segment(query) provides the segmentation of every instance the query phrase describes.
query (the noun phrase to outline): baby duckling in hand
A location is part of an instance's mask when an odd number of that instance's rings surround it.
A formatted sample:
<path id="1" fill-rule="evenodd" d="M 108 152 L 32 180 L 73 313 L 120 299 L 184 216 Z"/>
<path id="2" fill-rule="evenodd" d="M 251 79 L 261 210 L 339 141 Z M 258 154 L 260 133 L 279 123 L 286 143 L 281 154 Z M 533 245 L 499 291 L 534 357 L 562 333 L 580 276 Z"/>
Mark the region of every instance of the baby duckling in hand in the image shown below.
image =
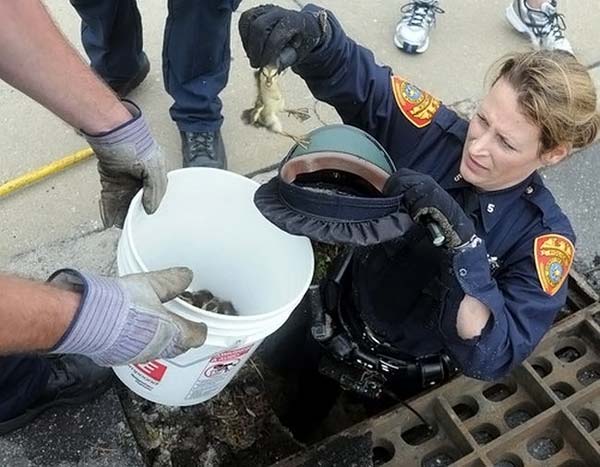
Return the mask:
<path id="1" fill-rule="evenodd" d="M 285 109 L 285 103 L 279 82 L 279 72 L 277 66 L 267 66 L 259 69 L 255 74 L 257 88 L 257 96 L 255 104 L 253 108 L 245 110 L 242 114 L 242 118 L 247 124 L 251 124 L 257 126 L 262 126 L 273 132 L 290 138 L 302 147 L 306 147 L 308 142 L 305 136 L 297 136 L 284 131 L 279 117 L 279 113 L 286 112 L 302 121 L 311 118 L 307 109 Z"/>

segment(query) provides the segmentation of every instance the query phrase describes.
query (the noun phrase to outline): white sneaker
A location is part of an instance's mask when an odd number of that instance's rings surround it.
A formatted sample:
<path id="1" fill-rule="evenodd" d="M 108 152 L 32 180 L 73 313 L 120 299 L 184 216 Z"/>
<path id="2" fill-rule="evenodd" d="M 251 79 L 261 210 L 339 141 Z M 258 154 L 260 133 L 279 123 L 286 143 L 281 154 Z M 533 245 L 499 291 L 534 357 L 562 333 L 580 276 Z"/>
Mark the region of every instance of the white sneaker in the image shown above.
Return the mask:
<path id="1" fill-rule="evenodd" d="M 402 6 L 401 10 L 402 16 L 396 27 L 394 42 L 398 48 L 410 54 L 421 53 L 425 52 L 429 45 L 429 36 L 431 29 L 435 26 L 436 18 L 436 13 L 445 13 L 438 5 L 438 0 L 415 0 Z"/>
<path id="2" fill-rule="evenodd" d="M 574 54 L 572 47 L 564 34 L 566 26 L 563 14 L 557 13 L 556 0 L 549 0 L 543 3 L 540 9 L 534 9 L 528 6 L 525 0 L 514 0 L 506 9 L 506 16 L 511 25 L 518 31 L 528 35 L 535 46 L 540 48 L 553 50 L 558 49 Z"/>

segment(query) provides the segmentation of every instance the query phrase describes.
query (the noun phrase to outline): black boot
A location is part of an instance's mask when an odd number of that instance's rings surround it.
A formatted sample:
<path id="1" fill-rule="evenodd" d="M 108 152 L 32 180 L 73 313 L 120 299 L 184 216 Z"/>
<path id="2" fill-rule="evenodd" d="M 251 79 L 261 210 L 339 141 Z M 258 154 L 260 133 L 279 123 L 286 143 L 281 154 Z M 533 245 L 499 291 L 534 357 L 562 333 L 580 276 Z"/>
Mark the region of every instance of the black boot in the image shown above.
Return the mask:
<path id="1" fill-rule="evenodd" d="M 226 169 L 227 165 L 225 150 L 220 130 L 214 132 L 189 132 L 181 131 L 183 163 L 183 167 L 206 167 Z"/>
<path id="2" fill-rule="evenodd" d="M 27 425 L 49 408 L 60 406 L 80 405 L 100 395 L 112 386 L 113 378 L 113 373 L 111 369 L 97 366 L 88 358 L 78 355 L 59 355 L 43 357 L 48 359 L 51 372 L 46 386 L 38 399 L 21 414 L 11 419 L 0 422 L 0 436 Z"/>
<path id="3" fill-rule="evenodd" d="M 142 83 L 150 71 L 150 63 L 145 53 L 142 51 L 142 63 L 136 74 L 127 80 L 123 81 L 107 81 L 107 83 L 120 98 L 124 98 L 125 97 Z"/>

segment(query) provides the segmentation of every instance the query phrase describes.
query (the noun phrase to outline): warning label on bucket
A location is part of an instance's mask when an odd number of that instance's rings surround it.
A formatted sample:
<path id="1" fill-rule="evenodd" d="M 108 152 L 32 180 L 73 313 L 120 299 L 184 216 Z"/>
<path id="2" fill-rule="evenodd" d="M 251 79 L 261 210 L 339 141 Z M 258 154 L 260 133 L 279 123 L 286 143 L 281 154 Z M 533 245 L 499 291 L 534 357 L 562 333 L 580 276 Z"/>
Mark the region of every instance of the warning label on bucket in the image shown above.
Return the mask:
<path id="1" fill-rule="evenodd" d="M 187 400 L 210 396 L 219 392 L 229 381 L 249 356 L 254 345 L 251 345 L 240 348 L 227 350 L 212 356 L 185 398 Z"/>
<path id="2" fill-rule="evenodd" d="M 163 378 L 167 370 L 167 366 L 156 360 L 145 363 L 130 365 L 131 375 L 138 384 L 146 389 L 151 390 L 157 385 L 158 385 Z"/>

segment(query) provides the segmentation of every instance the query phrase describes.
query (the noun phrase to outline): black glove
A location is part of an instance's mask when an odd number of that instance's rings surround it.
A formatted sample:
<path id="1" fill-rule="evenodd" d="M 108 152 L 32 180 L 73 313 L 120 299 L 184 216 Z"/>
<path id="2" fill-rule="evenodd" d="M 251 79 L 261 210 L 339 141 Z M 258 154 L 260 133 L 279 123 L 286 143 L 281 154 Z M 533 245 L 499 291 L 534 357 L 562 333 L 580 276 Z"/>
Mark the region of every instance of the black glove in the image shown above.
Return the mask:
<path id="1" fill-rule="evenodd" d="M 238 26 L 243 45 L 252 67 L 258 68 L 270 65 L 277 65 L 280 71 L 287 67 L 300 62 L 319 44 L 325 31 L 326 17 L 325 12 L 316 16 L 310 13 L 285 9 L 274 5 L 263 5 L 246 10 L 241 16 Z"/>
<path id="2" fill-rule="evenodd" d="M 383 192 L 388 196 L 396 196 L 404 193 L 403 201 L 409 213 L 415 222 L 425 225 L 432 221 L 436 222 L 444 233 L 447 241 L 446 245 L 451 248 L 457 248 L 468 244 L 476 238 L 475 228 L 473 224 L 456 201 L 430 176 L 408 169 L 402 168 L 393 174 L 385 184 Z"/>

